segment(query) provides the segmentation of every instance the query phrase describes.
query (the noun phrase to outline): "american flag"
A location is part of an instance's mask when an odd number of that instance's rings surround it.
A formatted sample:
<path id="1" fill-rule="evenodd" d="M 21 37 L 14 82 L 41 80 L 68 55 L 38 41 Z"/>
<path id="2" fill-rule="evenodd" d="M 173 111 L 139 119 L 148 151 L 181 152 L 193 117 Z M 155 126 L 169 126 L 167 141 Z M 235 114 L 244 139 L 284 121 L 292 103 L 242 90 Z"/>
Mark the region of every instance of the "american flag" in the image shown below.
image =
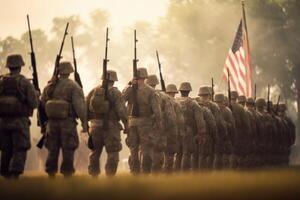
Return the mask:
<path id="1" fill-rule="evenodd" d="M 244 23 L 245 20 L 241 20 L 235 37 L 233 45 L 229 51 L 228 55 L 226 59 L 225 66 L 223 71 L 225 80 L 229 79 L 228 78 L 228 71 L 229 69 L 229 74 L 231 87 L 239 93 L 239 95 L 244 95 L 247 97 L 252 97 L 252 69 L 250 61 L 250 52 L 249 48 L 247 31 L 246 27 Z"/>

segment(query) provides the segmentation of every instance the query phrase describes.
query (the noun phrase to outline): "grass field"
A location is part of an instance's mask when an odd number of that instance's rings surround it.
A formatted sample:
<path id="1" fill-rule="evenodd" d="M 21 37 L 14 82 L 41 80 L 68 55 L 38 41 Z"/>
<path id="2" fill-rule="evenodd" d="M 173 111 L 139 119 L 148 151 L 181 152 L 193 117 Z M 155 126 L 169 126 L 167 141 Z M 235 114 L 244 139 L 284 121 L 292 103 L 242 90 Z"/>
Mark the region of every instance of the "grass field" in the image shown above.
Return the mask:
<path id="1" fill-rule="evenodd" d="M 105 199 L 109 200 L 114 199 L 138 199 L 151 200 L 168 199 L 172 200 L 179 199 L 273 199 L 300 199 L 300 169 L 294 167 L 293 169 L 271 170 L 246 172 L 246 171 L 241 172 L 225 171 L 205 173 L 198 173 L 167 175 L 133 176 L 126 173 L 120 174 L 113 178 L 108 178 L 101 176 L 97 179 L 93 179 L 85 175 L 78 175 L 69 179 L 65 179 L 60 176 L 53 180 L 49 180 L 46 176 L 36 174 L 24 176 L 18 181 L 0 179 L 0 199 L 27 199 L 54 200 L 59 199 L 63 200 L 76 199 Z"/>

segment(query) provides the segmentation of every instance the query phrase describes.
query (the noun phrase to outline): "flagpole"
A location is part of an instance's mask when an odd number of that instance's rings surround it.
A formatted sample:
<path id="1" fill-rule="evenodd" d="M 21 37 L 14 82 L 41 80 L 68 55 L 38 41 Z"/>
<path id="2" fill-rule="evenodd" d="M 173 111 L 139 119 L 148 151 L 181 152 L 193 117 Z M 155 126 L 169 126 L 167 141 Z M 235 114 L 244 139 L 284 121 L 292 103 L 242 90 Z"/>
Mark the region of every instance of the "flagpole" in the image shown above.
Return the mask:
<path id="1" fill-rule="evenodd" d="M 248 60 L 249 66 L 248 65 L 246 69 L 247 71 L 247 77 L 248 75 L 251 79 L 251 96 L 253 96 L 253 86 L 252 88 L 253 84 L 252 73 L 251 67 L 250 52 L 250 46 L 248 34 L 247 22 L 246 19 L 245 4 L 245 0 L 241 0 L 242 8 L 242 21 L 245 32 L 245 34 L 246 38 L 245 38 L 247 42 L 245 50 L 247 51 L 245 55 L 247 55 L 247 57 L 246 59 Z M 249 93 L 250 88 L 247 92 L 248 93 L 247 96 Z M 249 71 L 250 69 L 250 73 Z"/>

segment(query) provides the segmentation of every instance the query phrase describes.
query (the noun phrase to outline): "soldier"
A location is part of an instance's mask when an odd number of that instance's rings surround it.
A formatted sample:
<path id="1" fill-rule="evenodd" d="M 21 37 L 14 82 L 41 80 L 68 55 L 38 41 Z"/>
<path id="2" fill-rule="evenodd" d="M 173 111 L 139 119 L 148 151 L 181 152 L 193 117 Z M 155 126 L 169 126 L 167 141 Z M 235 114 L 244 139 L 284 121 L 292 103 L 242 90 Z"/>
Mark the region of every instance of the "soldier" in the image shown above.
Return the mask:
<path id="1" fill-rule="evenodd" d="M 259 144 L 260 156 L 259 158 L 260 162 L 260 166 L 266 167 L 269 166 L 270 154 L 270 146 L 272 138 L 271 137 L 273 133 L 275 128 L 271 117 L 266 111 L 266 108 L 267 104 L 264 98 L 257 98 L 255 102 L 256 108 L 258 115 L 260 123 L 259 130 Z"/>
<path id="2" fill-rule="evenodd" d="M 176 116 L 177 132 L 175 135 L 177 136 L 176 140 L 177 148 L 175 160 L 174 169 L 176 171 L 180 171 L 181 169 L 182 158 L 183 152 L 183 143 L 184 129 L 185 124 L 183 115 L 182 111 L 181 106 L 177 101 L 175 98 L 175 96 L 178 92 L 176 85 L 172 84 L 168 84 L 166 88 L 166 92 L 173 101 L 172 101 Z M 174 141 L 175 138 L 172 138 L 169 140 Z M 175 142 L 171 142 L 174 144 L 175 144 Z"/>
<path id="3" fill-rule="evenodd" d="M 171 98 L 163 92 L 161 91 L 157 91 L 158 96 L 159 94 L 160 99 L 160 103 L 162 115 L 162 120 L 163 128 L 158 135 L 160 136 L 155 144 L 156 147 L 154 149 L 155 153 L 159 154 L 160 151 L 161 153 L 162 161 L 165 161 L 161 163 L 164 164 L 164 171 L 169 173 L 173 171 L 174 159 L 175 154 L 177 150 L 177 131 L 176 116 L 175 112 Z M 149 75 L 146 81 L 146 83 L 152 87 L 154 89 L 159 83 L 158 79 L 156 75 Z M 158 169 L 154 169 L 155 171 L 159 171 L 162 169 L 160 168 Z M 164 153 L 164 158 L 163 156 Z"/>
<path id="4" fill-rule="evenodd" d="M 246 158 L 249 152 L 249 148 L 248 141 L 250 129 L 250 123 L 249 118 L 244 109 L 241 105 L 237 103 L 238 93 L 235 91 L 231 91 L 231 103 L 232 111 L 236 124 L 236 135 L 235 135 L 233 147 L 234 147 L 234 156 L 232 161 L 233 163 L 233 167 L 243 168 L 247 167 L 246 164 L 247 159 Z"/>
<path id="5" fill-rule="evenodd" d="M 250 137 L 248 141 L 250 150 L 248 160 L 248 164 L 246 164 L 250 167 L 258 167 L 258 162 L 259 162 L 257 158 L 259 155 L 258 147 L 259 141 L 259 135 L 258 137 L 259 131 L 259 119 L 257 111 L 255 109 L 255 102 L 253 98 L 247 98 L 245 103 L 246 107 L 245 109 L 250 121 L 251 130 Z"/>
<path id="6" fill-rule="evenodd" d="M 88 113 L 88 119 L 90 123 L 90 134 L 92 138 L 93 144 L 93 148 L 91 153 L 89 157 L 89 174 L 94 177 L 97 177 L 100 173 L 100 164 L 99 160 L 104 146 L 107 153 L 107 160 L 105 168 L 106 175 L 110 176 L 115 175 L 118 166 L 119 158 L 119 153 L 122 148 L 120 132 L 123 128 L 119 121 L 121 120 L 126 130 L 127 130 L 128 121 L 127 112 L 124 100 L 121 93 L 114 85 L 115 81 L 118 81 L 117 74 L 114 70 L 107 70 L 108 88 L 108 103 L 104 96 L 105 94 L 104 88 L 100 85 L 94 88 L 88 95 L 86 99 L 86 106 Z M 104 123 L 109 123 L 108 124 L 108 130 L 105 130 Z M 104 121 L 105 114 L 107 117 L 107 122 Z"/>
<path id="7" fill-rule="evenodd" d="M 247 98 L 246 97 L 245 95 L 242 95 L 238 96 L 238 103 L 243 107 L 245 107 Z"/>
<path id="8" fill-rule="evenodd" d="M 138 78 L 133 80 L 132 81 L 138 84 L 137 98 L 137 102 L 139 107 L 139 116 L 133 116 L 129 115 L 129 132 L 126 141 L 127 144 L 130 149 L 129 165 L 132 173 L 135 174 L 139 173 L 141 168 L 143 173 L 150 173 L 152 169 L 159 169 L 161 165 L 161 157 L 154 153 L 155 142 L 159 136 L 160 131 L 158 131 L 162 129 L 162 117 L 159 97 L 155 90 L 146 84 L 145 80 L 148 76 L 146 68 L 138 68 Z M 132 84 L 129 84 L 123 91 L 123 96 L 126 102 L 128 102 L 128 110 L 131 111 L 133 106 L 133 98 L 134 96 Z"/>
<path id="9" fill-rule="evenodd" d="M 181 94 L 181 97 L 177 99 L 181 106 L 185 123 L 185 128 L 183 140 L 183 147 L 184 149 L 182 163 L 182 168 L 185 172 L 191 169 L 198 170 L 199 162 L 198 157 L 201 146 L 205 146 L 209 142 L 209 138 L 206 133 L 206 127 L 203 114 L 203 109 L 198 105 L 196 101 L 189 97 L 189 94 L 192 90 L 191 86 L 189 82 L 183 82 L 180 86 L 179 90 Z"/>
<path id="10" fill-rule="evenodd" d="M 21 67 L 25 65 L 22 56 L 18 54 L 12 54 L 7 57 L 6 66 L 9 70 L 9 74 L 0 76 L 0 139 L 1 161 L 1 175 L 6 178 L 13 178 L 17 179 L 19 175 L 23 173 L 26 160 L 26 155 L 31 146 L 30 141 L 30 122 L 29 117 L 33 115 L 33 110 L 38 106 L 38 99 L 33 85 L 24 76 L 20 74 L 21 70 Z"/>
<path id="11" fill-rule="evenodd" d="M 275 126 L 274 132 L 273 134 L 271 143 L 272 143 L 271 155 L 272 160 L 271 161 L 272 166 L 278 167 L 280 165 L 281 161 L 281 154 L 280 156 L 281 150 L 281 142 L 282 137 L 285 133 L 285 128 L 284 120 L 278 116 L 275 114 L 277 114 L 276 109 L 278 112 L 278 108 L 275 108 L 271 100 L 270 103 L 270 110 L 269 114 L 271 115 L 273 121 L 273 125 Z"/>
<path id="12" fill-rule="evenodd" d="M 235 122 L 233 115 L 231 111 L 225 104 L 225 96 L 221 93 L 217 93 L 214 98 L 220 109 L 221 114 L 226 124 L 227 133 L 226 137 L 224 137 L 223 145 L 224 147 L 224 151 L 222 152 L 223 158 L 223 162 L 224 168 L 231 168 L 231 158 L 233 151 L 233 143 L 232 139 L 234 138 L 236 133 Z"/>
<path id="13" fill-rule="evenodd" d="M 280 103 L 279 105 L 278 112 L 278 116 L 282 119 L 284 120 L 286 127 L 286 131 L 282 137 L 282 146 L 283 150 L 282 155 L 282 164 L 284 165 L 288 165 L 289 163 L 289 158 L 291 151 L 291 146 L 295 144 L 296 136 L 296 128 L 294 123 L 291 119 L 291 118 L 287 116 L 286 111 L 287 111 L 287 107 L 285 103 Z"/>
<path id="14" fill-rule="evenodd" d="M 46 162 L 46 171 L 51 178 L 54 178 L 58 170 L 58 161 L 60 149 L 62 150 L 63 161 L 60 169 L 61 173 L 66 177 L 72 176 L 75 171 L 73 163 L 74 163 L 74 153 L 79 144 L 79 140 L 76 127 L 77 125 L 76 118 L 78 117 L 81 121 L 83 134 L 87 134 L 88 129 L 86 111 L 83 92 L 79 85 L 68 77 L 74 71 L 70 62 L 60 62 L 58 69 L 59 78 L 55 82 L 51 81 L 45 88 L 42 94 L 41 101 L 42 106 L 44 107 L 48 118 L 46 132 L 46 138 L 45 145 L 48 150 L 48 156 Z"/>
<path id="15" fill-rule="evenodd" d="M 211 101 L 211 91 L 208 86 L 201 86 L 199 89 L 198 97 L 196 99 L 199 104 L 200 105 L 209 109 L 212 113 L 214 117 L 216 123 L 217 129 L 214 135 L 211 135 L 213 140 L 213 144 L 214 154 L 214 167 L 215 169 L 219 169 L 223 168 L 223 154 L 225 150 L 224 147 L 229 145 L 223 145 L 224 140 L 227 136 L 226 122 L 224 120 L 221 114 L 220 109 L 217 104 Z"/>

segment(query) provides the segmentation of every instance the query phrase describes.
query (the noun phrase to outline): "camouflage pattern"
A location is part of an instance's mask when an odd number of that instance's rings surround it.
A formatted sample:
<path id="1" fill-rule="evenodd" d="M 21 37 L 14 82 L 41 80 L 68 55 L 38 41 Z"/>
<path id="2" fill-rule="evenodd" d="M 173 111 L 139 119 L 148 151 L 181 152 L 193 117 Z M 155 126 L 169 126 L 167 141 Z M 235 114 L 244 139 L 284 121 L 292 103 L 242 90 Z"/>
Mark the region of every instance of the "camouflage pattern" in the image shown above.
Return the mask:
<path id="1" fill-rule="evenodd" d="M 254 104 L 248 102 L 248 101 L 244 103 L 246 103 L 246 107 L 245 109 L 249 119 L 251 129 L 248 141 L 249 149 L 249 151 L 246 159 L 246 166 L 250 168 L 256 167 L 258 166 L 258 162 L 257 158 L 259 155 L 259 151 L 257 151 L 257 149 L 259 142 L 258 137 L 259 139 L 258 133 L 259 135 L 259 123 L 260 123 L 257 111 L 256 112 Z"/>
<path id="2" fill-rule="evenodd" d="M 104 120 L 104 115 L 98 115 L 91 110 L 90 109 L 90 104 L 91 98 L 96 89 L 102 85 L 95 88 L 90 92 L 86 98 L 86 108 L 88 112 L 88 119 L 90 123 L 89 127 L 90 135 L 91 135 L 94 147 L 91 152 L 89 158 L 89 174 L 93 176 L 98 176 L 100 173 L 100 164 L 99 160 L 104 147 L 107 153 L 107 160 L 105 168 L 106 174 L 110 176 L 115 174 L 117 170 L 119 159 L 119 153 L 122 148 L 120 132 L 123 129 L 121 124 L 119 122 L 121 119 L 126 129 L 128 121 L 127 112 L 125 105 L 125 102 L 120 91 L 115 87 L 110 87 L 108 91 L 108 98 L 110 105 L 110 109 L 108 115 L 108 130 L 104 130 L 103 125 Z"/>
<path id="3" fill-rule="evenodd" d="M 176 115 L 175 110 L 175 102 L 166 94 L 162 92 L 158 92 L 160 97 L 160 101 L 162 116 L 162 124 L 163 126 L 161 131 L 159 135 L 164 138 L 158 142 L 163 144 L 158 144 L 157 150 L 159 151 L 160 150 L 160 146 L 164 146 L 164 170 L 167 172 L 171 172 L 173 171 L 174 159 L 175 154 L 177 151 L 178 145 L 177 140 L 178 136 Z M 155 169 L 158 170 L 160 169 Z"/>
<path id="4" fill-rule="evenodd" d="M 285 127 L 285 131 L 281 137 L 281 164 L 284 165 L 288 165 L 289 163 L 289 157 L 291 152 L 291 148 L 293 144 L 294 146 L 296 139 L 296 127 L 294 123 L 291 119 L 291 118 L 287 116 L 286 111 L 287 109 L 285 104 L 280 102 L 278 111 L 278 115 L 282 120 L 283 122 Z"/>
<path id="5" fill-rule="evenodd" d="M 207 142 L 208 138 L 207 138 L 205 121 L 204 120 L 204 112 L 203 108 L 198 105 L 196 101 L 189 97 L 181 97 L 176 100 L 180 103 L 182 110 L 185 123 L 185 129 L 183 139 L 183 149 L 182 168 L 185 172 L 191 169 L 197 170 L 199 166 L 199 161 L 198 157 L 200 149 L 203 143 Z"/>
<path id="6" fill-rule="evenodd" d="M 8 77 L 18 82 L 18 95 L 20 95 L 19 99 L 26 109 L 26 114 L 22 116 L 16 117 L 6 117 L 4 116 L 0 117 L 0 140 L 1 162 L 1 175 L 8 178 L 11 176 L 19 177 L 18 176 L 23 173 L 26 159 L 26 155 L 31 146 L 30 141 L 30 133 L 29 129 L 31 124 L 29 118 L 32 114 L 33 110 L 37 107 L 38 103 L 38 99 L 34 88 L 32 84 L 22 74 L 21 76 L 18 71 L 17 73 L 11 73 L 0 77 L 0 96 L 6 95 L 2 88 L 6 87 L 3 84 L 3 77 Z M 13 67 L 11 62 L 8 57 L 8 67 Z M 19 63 L 19 65 L 23 63 Z"/>
<path id="7" fill-rule="evenodd" d="M 177 100 L 172 97 L 169 97 L 173 100 L 172 102 L 175 112 L 176 115 L 177 133 L 176 132 L 177 137 L 175 142 L 177 143 L 177 149 L 175 158 L 174 169 L 175 171 L 179 171 L 181 170 L 181 166 L 183 153 L 183 138 L 185 134 L 185 123 L 183 114 L 182 109 L 180 104 Z"/>
<path id="8" fill-rule="evenodd" d="M 213 143 L 212 143 L 214 150 L 214 168 L 216 169 L 220 169 L 224 167 L 224 163 L 227 163 L 226 165 L 228 166 L 228 162 L 223 160 L 223 153 L 224 155 L 226 150 L 225 147 L 228 148 L 228 144 L 224 145 L 224 141 L 229 142 L 227 141 L 226 140 L 227 134 L 226 123 L 221 113 L 219 106 L 215 103 L 209 100 L 211 99 L 209 98 L 206 99 L 201 97 L 203 95 L 211 95 L 208 86 L 207 88 L 207 92 L 204 88 L 206 88 L 206 87 L 200 87 L 199 92 L 200 97 L 197 97 L 196 100 L 199 104 L 200 105 L 209 109 L 212 113 L 216 122 L 217 130 L 213 136 Z"/>
<path id="9" fill-rule="evenodd" d="M 161 164 L 161 157 L 154 155 L 154 149 L 156 148 L 157 140 L 160 139 L 159 134 L 162 129 L 162 116 L 160 104 L 160 98 L 156 91 L 145 83 L 143 83 L 138 85 L 138 103 L 140 111 L 140 116 L 136 117 L 129 115 L 129 132 L 126 141 L 127 144 L 130 149 L 130 153 L 129 164 L 131 172 L 135 174 L 140 172 L 141 168 L 143 173 L 150 173 L 152 169 L 156 169 L 160 168 Z M 126 102 L 128 102 L 128 109 L 129 113 L 132 109 L 133 101 L 133 89 L 131 85 L 130 85 L 123 90 L 123 97 Z"/>
<path id="10" fill-rule="evenodd" d="M 233 162 L 232 166 L 234 167 L 243 168 L 247 167 L 247 157 L 250 151 L 250 149 L 248 141 L 250 137 L 250 131 L 251 129 L 249 117 L 244 109 L 241 105 L 236 102 L 237 98 L 238 97 L 237 92 L 233 91 L 231 94 L 231 98 L 232 113 L 234 117 L 236 125 L 236 134 L 234 139 L 233 140 L 233 146 L 234 156 L 232 162 Z"/>
<path id="11" fill-rule="evenodd" d="M 235 120 L 233 116 L 232 111 L 226 106 L 225 101 L 225 96 L 222 94 L 216 94 L 215 97 L 215 101 L 217 102 L 220 109 L 220 112 L 225 122 L 225 125 L 227 130 L 227 134 L 225 138 L 224 139 L 224 145 L 223 162 L 224 168 L 232 168 L 232 162 L 231 162 L 233 154 L 233 139 L 235 138 L 236 134 Z"/>
<path id="12" fill-rule="evenodd" d="M 75 82 L 67 77 L 63 76 L 58 79 L 56 83 L 55 88 L 51 82 L 46 86 L 42 94 L 41 101 L 43 107 L 46 107 L 46 103 L 50 100 L 63 100 L 69 103 L 70 107 L 68 117 L 64 119 L 57 119 L 49 118 L 47 123 L 46 134 L 46 138 L 45 145 L 48 150 L 48 155 L 46 163 L 46 172 L 51 176 L 56 174 L 58 170 L 58 161 L 60 150 L 62 150 L 62 155 L 63 159 L 61 167 L 60 172 L 66 176 L 72 175 L 75 171 L 73 164 L 74 160 L 74 153 L 77 148 L 79 144 L 79 140 L 76 127 L 77 125 L 76 118 L 80 118 L 83 130 L 87 130 L 87 120 L 86 111 L 83 92 L 79 85 Z"/>

